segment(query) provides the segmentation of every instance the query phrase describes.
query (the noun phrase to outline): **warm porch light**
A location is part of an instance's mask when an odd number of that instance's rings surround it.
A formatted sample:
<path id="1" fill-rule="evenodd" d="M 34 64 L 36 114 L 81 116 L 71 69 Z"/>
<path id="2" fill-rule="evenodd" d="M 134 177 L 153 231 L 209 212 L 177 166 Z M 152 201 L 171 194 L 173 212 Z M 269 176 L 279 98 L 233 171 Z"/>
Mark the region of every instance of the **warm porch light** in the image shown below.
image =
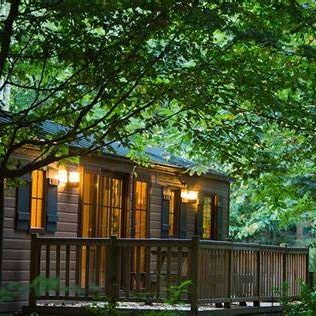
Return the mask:
<path id="1" fill-rule="evenodd" d="M 77 185 L 80 181 L 80 173 L 76 171 L 69 171 L 69 172 L 65 169 L 61 169 L 59 170 L 58 171 L 58 178 L 59 184 L 64 185 L 65 185 L 68 183 L 71 185 Z"/>
<path id="2" fill-rule="evenodd" d="M 78 184 L 80 181 L 80 173 L 76 171 L 70 171 L 69 174 L 68 181 L 73 184 Z"/>
<path id="3" fill-rule="evenodd" d="M 198 191 L 181 190 L 181 196 L 182 200 L 187 201 L 194 201 L 198 199 Z"/>
<path id="4" fill-rule="evenodd" d="M 58 174 L 57 178 L 60 184 L 66 184 L 68 181 L 68 174 L 67 170 L 63 169 L 59 169 L 61 170 L 58 170 Z"/>

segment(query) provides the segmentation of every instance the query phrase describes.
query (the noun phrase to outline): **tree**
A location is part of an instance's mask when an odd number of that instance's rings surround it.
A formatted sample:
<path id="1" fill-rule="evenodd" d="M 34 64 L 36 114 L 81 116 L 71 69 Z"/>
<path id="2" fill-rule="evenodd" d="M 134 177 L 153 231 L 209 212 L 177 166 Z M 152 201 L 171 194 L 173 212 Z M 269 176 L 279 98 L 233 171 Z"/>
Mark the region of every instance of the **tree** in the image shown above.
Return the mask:
<path id="1" fill-rule="evenodd" d="M 315 132 L 314 89 L 315 51 L 314 47 L 315 5 L 313 1 L 239 1 L 145 1 L 105 1 L 41 0 L 35 1 L 11 0 L 2 2 L 0 49 L 0 95 L 5 89 L 10 90 L 10 101 L 0 118 L 0 233 L 3 219 L 3 184 L 5 178 L 14 178 L 53 162 L 101 150 L 118 140 L 132 149 L 141 149 L 146 142 L 173 137 L 174 150 L 183 151 L 183 144 L 195 160 L 208 164 L 211 156 L 216 161 L 228 163 L 235 174 L 256 175 L 259 171 L 250 159 L 255 152 L 259 161 L 266 161 L 264 154 L 266 145 L 262 140 L 263 131 L 272 124 L 300 133 L 309 145 Z M 36 154 L 32 160 L 22 163 L 16 157 L 16 153 L 23 148 L 32 148 Z M 45 130 L 45 121 L 61 125 L 54 132 Z M 81 141 L 86 141 L 85 149 L 76 145 Z"/>

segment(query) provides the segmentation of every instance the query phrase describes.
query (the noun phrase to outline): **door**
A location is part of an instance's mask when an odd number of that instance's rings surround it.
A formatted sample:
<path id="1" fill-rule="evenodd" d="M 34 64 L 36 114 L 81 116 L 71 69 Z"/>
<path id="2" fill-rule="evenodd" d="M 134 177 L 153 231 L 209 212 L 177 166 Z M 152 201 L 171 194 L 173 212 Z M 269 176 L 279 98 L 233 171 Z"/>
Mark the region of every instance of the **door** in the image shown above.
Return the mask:
<path id="1" fill-rule="evenodd" d="M 115 175 L 95 172 L 85 170 L 83 176 L 82 190 L 81 237 L 91 237 L 106 238 L 112 236 L 121 237 L 125 237 L 126 209 L 124 196 L 126 196 L 125 189 L 125 182 L 123 177 Z M 96 247 L 90 247 L 89 252 L 89 256 L 87 256 L 87 247 L 83 246 L 82 249 L 81 272 L 81 281 L 82 287 L 85 287 L 86 283 L 95 284 L 102 286 L 105 282 L 105 276 L 106 250 L 104 246 L 99 247 L 97 252 Z M 87 272 L 87 258 L 89 258 L 89 268 Z"/>
<path id="2" fill-rule="evenodd" d="M 217 224 L 218 218 L 217 220 L 218 214 L 218 194 L 203 194 L 199 208 L 197 214 L 197 221 L 196 219 L 197 227 L 197 233 L 201 238 L 206 239 L 218 239 L 218 229 Z"/>
<path id="3" fill-rule="evenodd" d="M 149 186 L 147 181 L 137 180 L 134 182 L 133 203 L 133 238 L 148 238 L 148 229 L 149 223 L 148 219 L 149 207 Z M 131 267 L 131 286 L 133 290 L 139 290 L 145 288 L 146 280 L 145 281 L 146 272 L 149 268 L 149 249 L 143 246 L 133 247 Z"/>

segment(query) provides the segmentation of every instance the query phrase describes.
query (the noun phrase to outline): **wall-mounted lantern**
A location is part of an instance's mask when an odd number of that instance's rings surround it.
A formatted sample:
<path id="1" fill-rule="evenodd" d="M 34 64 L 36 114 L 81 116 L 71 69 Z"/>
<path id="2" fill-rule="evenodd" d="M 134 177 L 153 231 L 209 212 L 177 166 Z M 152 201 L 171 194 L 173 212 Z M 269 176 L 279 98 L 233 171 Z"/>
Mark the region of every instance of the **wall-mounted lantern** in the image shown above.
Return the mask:
<path id="1" fill-rule="evenodd" d="M 198 191 L 192 191 L 188 190 L 184 189 L 186 190 L 181 190 L 181 196 L 182 202 L 186 203 L 191 202 L 196 202 L 198 198 Z"/>
<path id="2" fill-rule="evenodd" d="M 65 169 L 59 169 L 58 172 L 57 178 L 59 182 L 59 184 L 64 185 L 69 184 L 67 185 L 75 186 L 79 184 L 80 180 L 80 173 L 76 171 L 68 171 Z"/>
<path id="3" fill-rule="evenodd" d="M 68 179 L 69 183 L 73 184 L 77 184 L 75 185 L 79 184 L 80 180 L 80 173 L 76 171 L 70 171 L 68 174 Z"/>

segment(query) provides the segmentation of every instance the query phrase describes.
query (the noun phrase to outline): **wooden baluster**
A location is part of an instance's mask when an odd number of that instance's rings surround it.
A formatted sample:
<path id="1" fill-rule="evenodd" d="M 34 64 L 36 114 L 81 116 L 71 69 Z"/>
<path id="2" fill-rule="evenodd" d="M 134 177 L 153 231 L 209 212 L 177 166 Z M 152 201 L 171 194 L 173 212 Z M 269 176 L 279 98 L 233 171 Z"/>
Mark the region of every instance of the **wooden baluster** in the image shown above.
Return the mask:
<path id="1" fill-rule="evenodd" d="M 156 273 L 157 283 L 157 287 L 156 291 L 157 293 L 157 297 L 159 297 L 161 288 L 161 276 L 162 260 L 161 247 L 157 247 L 157 269 Z"/>
<path id="2" fill-rule="evenodd" d="M 167 249 L 167 257 L 166 274 L 166 285 L 168 290 L 170 289 L 171 279 L 171 258 L 172 250 L 171 246 L 168 246 Z M 167 294 L 169 298 L 169 290 L 167 293 Z"/>
<path id="3" fill-rule="evenodd" d="M 81 264 L 81 249 L 82 249 L 80 245 L 77 245 L 76 248 L 76 263 L 75 280 L 75 296 L 78 297 L 79 297 L 80 287 L 80 278 L 81 272 L 80 274 Z"/>
<path id="4" fill-rule="evenodd" d="M 288 283 L 287 270 L 287 246 L 285 246 L 283 253 L 282 267 L 283 273 L 282 280 L 283 278 L 283 283 L 284 285 L 287 281 Z M 282 295 L 284 294 L 286 293 L 282 293 Z"/>
<path id="5" fill-rule="evenodd" d="M 122 276 L 122 260 L 124 260 L 121 255 L 122 253 L 122 249 L 121 247 L 117 247 L 115 251 L 117 253 L 113 255 L 116 255 L 116 268 L 115 272 L 116 278 L 116 282 L 114 290 L 114 295 L 115 299 L 118 297 L 120 288 L 121 288 Z M 125 265 L 125 262 L 124 263 Z"/>
<path id="6" fill-rule="evenodd" d="M 65 287 L 66 285 L 65 296 L 68 297 L 69 297 L 69 292 L 70 274 L 70 244 L 67 244 L 66 247 L 66 260 L 65 264 L 66 264 L 65 270 L 66 268 L 65 275 Z"/>
<path id="7" fill-rule="evenodd" d="M 58 297 L 60 294 L 60 246 L 58 243 L 56 246 L 56 277 L 58 281 L 58 285 L 56 291 L 56 296 Z"/>
<path id="8" fill-rule="evenodd" d="M 126 273 L 125 274 L 127 278 L 126 279 L 126 290 L 125 288 L 127 298 L 129 298 L 130 291 L 131 287 L 131 274 L 132 262 L 131 258 L 132 250 L 131 246 L 127 246 L 129 247 L 126 247 L 127 254 L 126 259 L 127 257 L 127 264 L 125 265 L 125 269 Z"/>
<path id="9" fill-rule="evenodd" d="M 151 264 L 151 250 L 150 246 L 146 246 L 145 249 L 145 253 L 146 269 L 145 273 L 146 277 L 145 276 L 146 287 L 146 291 L 150 292 L 152 290 L 151 287 L 151 276 L 150 272 Z"/>
<path id="10" fill-rule="evenodd" d="M 242 298 L 247 296 L 246 279 L 246 251 L 244 250 L 240 250 L 240 257 L 241 255 L 240 265 L 239 270 L 240 268 L 240 280 L 241 284 L 239 297 Z M 240 300 L 240 306 L 246 306 L 246 301 L 244 300 Z"/>
<path id="11" fill-rule="evenodd" d="M 138 292 L 140 291 L 141 275 L 140 271 L 141 267 L 141 248 L 138 244 L 136 247 L 136 291 Z"/>
<path id="12" fill-rule="evenodd" d="M 310 285 L 310 287 L 313 287 L 313 284 L 309 284 L 310 283 L 309 276 L 309 251 L 307 248 L 307 253 L 304 255 L 303 256 L 304 263 L 305 267 L 304 272 L 305 276 L 304 277 L 305 282 Z M 304 257 L 305 255 L 305 259 L 304 261 Z M 313 280 L 311 281 L 313 282 Z"/>
<path id="13" fill-rule="evenodd" d="M 255 265 L 256 273 L 255 271 L 256 281 L 255 287 L 256 291 L 256 294 L 257 300 L 254 301 L 254 306 L 259 307 L 260 305 L 260 291 L 261 283 L 260 285 L 261 273 L 261 260 L 260 247 L 255 253 Z"/>
<path id="14" fill-rule="evenodd" d="M 101 266 L 100 268 L 101 254 L 101 245 L 97 244 L 96 243 L 95 249 L 96 253 L 95 254 L 95 258 L 96 262 L 95 263 L 95 283 L 99 291 L 100 285 L 100 272 Z"/>
<path id="15" fill-rule="evenodd" d="M 181 284 L 182 280 L 182 247 L 178 247 L 177 250 L 178 251 L 177 256 L 177 279 L 178 285 Z"/>
<path id="16" fill-rule="evenodd" d="M 90 244 L 87 243 L 86 248 L 86 262 L 85 279 L 85 297 L 87 298 L 89 296 L 89 292 L 90 276 Z"/>
<path id="17" fill-rule="evenodd" d="M 50 277 L 50 244 L 47 243 L 46 246 L 46 274 L 45 274 L 47 281 Z M 46 296 L 49 296 L 49 288 L 47 283 L 46 288 Z"/>

